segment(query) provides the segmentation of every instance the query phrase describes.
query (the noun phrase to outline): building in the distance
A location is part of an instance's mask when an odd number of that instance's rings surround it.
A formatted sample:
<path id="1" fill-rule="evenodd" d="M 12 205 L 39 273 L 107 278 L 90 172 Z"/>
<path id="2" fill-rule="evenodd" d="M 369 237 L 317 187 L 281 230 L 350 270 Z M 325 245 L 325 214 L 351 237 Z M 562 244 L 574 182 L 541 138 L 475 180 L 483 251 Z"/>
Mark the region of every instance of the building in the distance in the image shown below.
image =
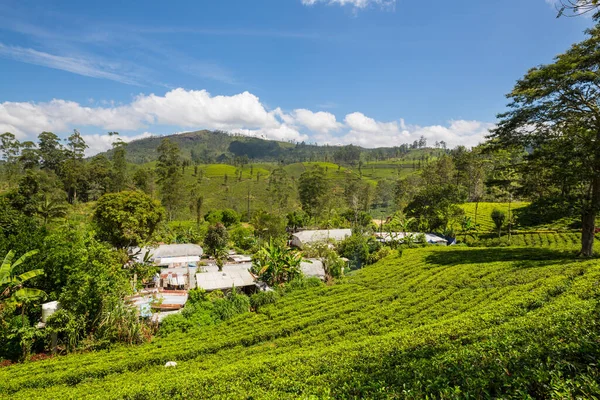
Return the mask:
<path id="1" fill-rule="evenodd" d="M 320 242 L 341 241 L 352 235 L 351 229 L 332 229 L 328 230 L 307 230 L 294 233 L 291 240 L 291 245 L 298 248 L 302 248 L 305 245 Z"/>

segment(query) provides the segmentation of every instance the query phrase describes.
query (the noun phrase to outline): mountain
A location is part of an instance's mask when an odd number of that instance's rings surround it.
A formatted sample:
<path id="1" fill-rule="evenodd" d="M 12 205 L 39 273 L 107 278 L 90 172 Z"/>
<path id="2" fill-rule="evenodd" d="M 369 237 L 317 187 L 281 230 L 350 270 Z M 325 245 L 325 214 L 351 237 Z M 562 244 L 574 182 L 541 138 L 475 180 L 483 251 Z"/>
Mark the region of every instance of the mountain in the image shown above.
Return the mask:
<path id="1" fill-rule="evenodd" d="M 245 136 L 218 131 L 201 130 L 164 136 L 157 136 L 138 140 L 128 143 L 127 150 L 127 158 L 129 162 L 140 164 L 155 161 L 158 155 L 156 150 L 162 140 L 166 138 L 178 144 L 182 152 L 183 157 L 195 163 L 209 164 L 217 162 L 222 163 L 229 163 L 237 157 L 247 158 L 251 161 L 258 162 L 270 162 L 283 161 L 287 163 L 315 161 L 333 161 L 351 164 L 357 162 L 362 154 L 366 154 L 369 160 L 383 160 L 399 157 L 406 154 L 410 151 L 410 146 L 406 144 L 400 144 L 396 147 L 369 149 L 351 145 L 345 146 L 335 146 L 277 141 Z M 110 155 L 112 151 L 107 151 L 104 155 Z"/>

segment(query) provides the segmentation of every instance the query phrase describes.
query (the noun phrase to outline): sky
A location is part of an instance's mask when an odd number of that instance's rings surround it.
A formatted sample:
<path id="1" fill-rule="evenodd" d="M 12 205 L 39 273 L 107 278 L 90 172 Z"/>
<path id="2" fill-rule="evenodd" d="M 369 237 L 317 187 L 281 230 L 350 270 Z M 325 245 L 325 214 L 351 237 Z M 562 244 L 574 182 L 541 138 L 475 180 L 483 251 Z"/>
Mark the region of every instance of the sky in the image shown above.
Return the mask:
<path id="1" fill-rule="evenodd" d="M 117 131 L 123 140 L 204 129 L 214 129 L 270 139 L 337 145 L 353 144 L 365 147 L 396 146 L 425 137 L 430 145 L 443 140 L 450 146 L 474 146 L 481 142 L 507 104 L 505 96 L 530 67 L 551 62 L 554 57 L 585 37 L 584 30 L 592 25 L 590 17 L 558 18 L 554 0 L 428 0 L 319 0 L 119 1 L 87 2 L 66 0 L 54 2 L 0 0 L 0 132 L 10 131 L 21 140 L 34 140 L 41 131 L 51 131 L 64 138 L 77 128 L 90 146 L 88 156 L 108 149 L 115 138 L 106 132 Z"/>

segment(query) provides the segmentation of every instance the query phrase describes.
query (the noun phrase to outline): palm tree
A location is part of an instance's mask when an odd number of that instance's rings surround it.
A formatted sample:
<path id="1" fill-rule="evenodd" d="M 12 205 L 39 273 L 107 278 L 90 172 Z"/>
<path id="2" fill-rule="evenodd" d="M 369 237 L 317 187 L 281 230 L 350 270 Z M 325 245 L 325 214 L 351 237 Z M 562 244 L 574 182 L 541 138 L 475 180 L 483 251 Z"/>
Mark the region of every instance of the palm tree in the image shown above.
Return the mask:
<path id="1" fill-rule="evenodd" d="M 45 225 L 52 219 L 62 217 L 66 215 L 66 206 L 50 198 L 46 195 L 44 199 L 38 206 L 36 210 L 37 214 L 41 216 L 43 220 Z"/>
<path id="2" fill-rule="evenodd" d="M 33 278 L 44 274 L 43 269 L 37 269 L 25 272 L 19 275 L 15 275 L 15 269 L 20 265 L 28 258 L 38 253 L 38 250 L 29 251 L 13 263 L 15 253 L 11 249 L 5 257 L 0 267 L 0 302 L 7 302 L 16 303 L 20 305 L 32 300 L 46 297 L 46 293 L 42 290 L 31 288 L 27 288 L 23 287 L 25 282 Z"/>

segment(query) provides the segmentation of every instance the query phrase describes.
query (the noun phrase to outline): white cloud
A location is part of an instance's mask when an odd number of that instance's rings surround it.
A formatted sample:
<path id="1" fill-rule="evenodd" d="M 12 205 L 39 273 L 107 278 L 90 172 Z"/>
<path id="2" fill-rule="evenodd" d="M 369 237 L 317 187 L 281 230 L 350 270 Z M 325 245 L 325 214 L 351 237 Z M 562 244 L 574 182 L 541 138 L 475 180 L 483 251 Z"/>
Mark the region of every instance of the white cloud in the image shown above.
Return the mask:
<path id="1" fill-rule="evenodd" d="M 18 61 L 66 71 L 80 75 L 97 78 L 107 79 L 127 84 L 136 85 L 140 84 L 132 77 L 116 72 L 116 65 L 95 61 L 91 59 L 60 56 L 27 48 L 16 46 L 6 46 L 0 42 L 0 57 L 8 58 Z"/>
<path id="2" fill-rule="evenodd" d="M 110 136 L 107 134 L 87 134 L 82 135 L 83 138 L 88 146 L 88 149 L 86 149 L 86 156 L 90 156 L 102 152 L 106 151 L 112 148 L 112 143 L 120 139 L 126 142 L 131 142 L 131 141 L 150 137 L 157 136 L 149 132 L 145 132 L 139 135 L 127 136 L 116 135 Z"/>
<path id="3" fill-rule="evenodd" d="M 342 128 L 342 124 L 336 121 L 336 117 L 332 113 L 320 111 L 316 113 L 306 109 L 296 109 L 293 113 L 293 118 L 297 124 L 301 125 L 316 133 L 326 134 L 332 131 L 337 131 Z"/>
<path id="4" fill-rule="evenodd" d="M 406 125 L 403 119 L 397 121 L 385 122 L 377 121 L 359 112 L 347 114 L 345 121 L 348 131 L 345 135 L 338 137 L 330 137 L 321 136 L 321 141 L 333 144 L 353 144 L 369 148 L 398 146 L 404 143 L 411 143 L 423 136 L 428 140 L 428 145 L 432 146 L 437 141 L 445 141 L 450 148 L 460 145 L 471 147 L 483 142 L 485 136 L 494 124 L 475 121 L 457 120 L 449 121 L 447 126 L 438 125 L 428 126 Z"/>
<path id="5" fill-rule="evenodd" d="M 476 121 L 458 120 L 450 121 L 445 125 L 420 126 L 406 124 L 404 120 L 379 121 L 360 112 L 354 112 L 346 115 L 342 122 L 337 120 L 335 115 L 329 112 L 308 110 L 299 108 L 287 113 L 278 107 L 270 111 L 253 93 L 245 92 L 230 96 L 213 96 L 205 90 L 186 90 L 178 88 L 161 95 L 152 94 L 148 95 L 140 94 L 127 104 L 117 104 L 107 101 L 97 102 L 95 106 L 86 106 L 72 101 L 57 99 L 47 102 L 0 102 L 0 132 L 12 132 L 21 140 L 34 139 L 41 131 L 52 131 L 58 134 L 67 134 L 74 128 L 79 129 L 90 146 L 89 155 L 109 149 L 115 138 L 99 134 L 88 134 L 86 130 L 118 131 L 124 134 L 120 137 L 126 141 L 149 136 L 149 132 L 139 133 L 145 130 L 157 131 L 159 126 L 172 130 L 218 129 L 250 136 L 279 140 L 315 141 L 322 144 L 353 144 L 365 147 L 390 147 L 413 142 L 423 135 L 431 146 L 436 141 L 445 141 L 450 148 L 459 145 L 473 146 L 481 142 L 493 124 Z"/>
<path id="6" fill-rule="evenodd" d="M 302 0 L 302 5 L 312 6 L 318 3 L 324 3 L 328 5 L 332 5 L 336 4 L 342 6 L 349 5 L 356 9 L 363 9 L 369 6 L 373 5 L 378 6 L 382 8 L 392 8 L 396 5 L 396 0 Z"/>

